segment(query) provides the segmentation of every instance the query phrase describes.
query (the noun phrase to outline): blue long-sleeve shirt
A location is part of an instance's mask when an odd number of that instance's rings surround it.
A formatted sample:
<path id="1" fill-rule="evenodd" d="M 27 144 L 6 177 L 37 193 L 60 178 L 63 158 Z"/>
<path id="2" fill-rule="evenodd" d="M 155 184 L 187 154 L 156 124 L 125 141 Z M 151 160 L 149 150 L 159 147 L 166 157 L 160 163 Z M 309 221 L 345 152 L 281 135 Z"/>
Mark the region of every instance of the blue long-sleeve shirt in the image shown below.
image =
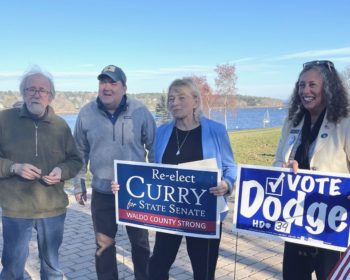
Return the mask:
<path id="1" fill-rule="evenodd" d="M 200 123 L 202 127 L 202 137 L 203 159 L 215 158 L 218 166 L 222 173 L 222 180 L 226 181 L 229 187 L 229 193 L 232 192 L 234 183 L 237 175 L 237 167 L 227 132 L 224 125 L 204 117 L 200 117 Z M 161 126 L 157 130 L 156 135 L 155 146 L 154 150 L 156 163 L 161 163 L 163 155 L 170 138 L 175 122 L 174 120 Z M 221 214 L 221 220 L 226 216 L 227 212 Z"/>

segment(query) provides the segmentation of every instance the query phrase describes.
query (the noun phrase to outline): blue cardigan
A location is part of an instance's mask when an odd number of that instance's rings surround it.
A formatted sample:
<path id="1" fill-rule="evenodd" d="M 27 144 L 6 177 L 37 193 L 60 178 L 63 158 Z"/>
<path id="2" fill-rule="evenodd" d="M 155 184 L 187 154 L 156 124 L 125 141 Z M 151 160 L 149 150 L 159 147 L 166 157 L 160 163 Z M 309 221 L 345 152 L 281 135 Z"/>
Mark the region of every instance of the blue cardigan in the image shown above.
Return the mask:
<path id="1" fill-rule="evenodd" d="M 229 187 L 229 193 L 232 193 L 233 187 L 237 174 L 237 168 L 228 135 L 225 126 L 215 121 L 209 119 L 205 117 L 201 117 L 200 122 L 202 129 L 202 137 L 203 159 L 216 158 L 217 165 L 222 173 L 222 180 L 226 181 Z M 157 129 L 154 153 L 155 151 L 155 162 L 160 164 L 166 147 L 169 141 L 175 122 L 174 120 L 161 126 Z M 227 213 L 222 213 L 221 220 L 225 217 Z"/>

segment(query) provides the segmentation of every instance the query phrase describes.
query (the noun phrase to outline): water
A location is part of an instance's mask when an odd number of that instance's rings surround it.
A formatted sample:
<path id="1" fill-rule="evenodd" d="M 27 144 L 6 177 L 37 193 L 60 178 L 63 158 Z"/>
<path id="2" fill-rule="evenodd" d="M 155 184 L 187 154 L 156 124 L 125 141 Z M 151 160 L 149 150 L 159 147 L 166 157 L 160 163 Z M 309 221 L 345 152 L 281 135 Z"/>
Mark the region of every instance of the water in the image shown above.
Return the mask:
<path id="1" fill-rule="evenodd" d="M 239 108 L 232 111 L 228 112 L 228 130 L 239 130 L 254 129 L 266 127 L 278 127 L 282 126 L 285 119 L 287 115 L 287 108 Z M 216 120 L 224 124 L 224 116 L 223 112 L 217 111 L 212 113 L 212 119 Z M 264 117 L 267 110 L 269 113 L 270 123 L 264 123 Z"/>
<path id="2" fill-rule="evenodd" d="M 65 119 L 65 120 L 68 124 L 70 127 L 72 131 L 74 131 L 75 121 L 76 123 L 77 114 L 67 114 L 63 115 L 60 115 L 61 117 Z"/>
<path id="3" fill-rule="evenodd" d="M 233 111 L 229 111 L 227 115 L 228 123 L 228 130 L 241 130 L 254 129 L 266 127 L 279 127 L 283 125 L 284 120 L 287 115 L 287 108 L 238 108 Z M 73 131 L 77 115 L 75 114 L 70 114 L 66 115 L 61 115 L 68 123 Z M 223 112 L 217 111 L 212 111 L 212 119 L 224 123 L 224 117 Z M 270 121 L 271 122 L 263 124 L 264 116 L 267 110 L 269 111 Z"/>

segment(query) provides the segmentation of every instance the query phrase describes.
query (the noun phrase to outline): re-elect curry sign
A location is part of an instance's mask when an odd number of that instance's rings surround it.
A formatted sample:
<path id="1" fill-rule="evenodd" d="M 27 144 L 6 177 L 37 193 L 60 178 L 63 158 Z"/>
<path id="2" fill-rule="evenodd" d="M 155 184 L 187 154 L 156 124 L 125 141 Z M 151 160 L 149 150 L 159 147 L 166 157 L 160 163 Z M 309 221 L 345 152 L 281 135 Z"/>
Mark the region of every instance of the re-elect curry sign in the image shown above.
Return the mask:
<path id="1" fill-rule="evenodd" d="M 117 223 L 164 232 L 188 236 L 211 238 L 219 238 L 219 214 L 217 202 L 217 197 L 209 192 L 209 188 L 217 186 L 219 173 L 217 169 L 192 169 L 171 165 L 167 165 L 143 163 L 123 161 L 115 161 L 114 163 L 116 180 L 120 186 L 120 190 L 116 193 L 116 217 Z"/>
<path id="2" fill-rule="evenodd" d="M 236 184 L 236 190 L 234 220 L 233 230 L 278 237 L 290 242 L 308 245 L 340 251 L 345 251 L 349 243 L 349 220 L 350 200 L 346 199 L 350 192 L 350 177 L 346 174 L 324 173 L 312 171 L 300 170 L 295 175 L 290 169 L 280 168 L 240 165 L 238 169 L 238 176 Z"/>

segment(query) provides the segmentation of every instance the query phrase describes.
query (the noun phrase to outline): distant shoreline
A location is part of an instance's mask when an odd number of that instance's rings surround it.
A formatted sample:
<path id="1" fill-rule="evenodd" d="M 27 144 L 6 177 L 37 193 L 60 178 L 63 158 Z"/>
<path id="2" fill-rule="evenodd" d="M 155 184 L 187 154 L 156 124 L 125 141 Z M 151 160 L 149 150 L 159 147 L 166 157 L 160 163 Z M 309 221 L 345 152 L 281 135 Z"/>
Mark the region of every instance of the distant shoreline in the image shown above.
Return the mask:
<path id="1" fill-rule="evenodd" d="M 96 100 L 97 92 L 57 92 L 55 98 L 52 103 L 52 106 L 58 114 L 77 114 L 83 106 L 93 100 Z M 231 105 L 235 107 L 229 110 L 236 110 L 248 108 L 282 108 L 286 105 L 284 100 L 268 97 L 245 96 L 239 94 L 234 96 L 235 100 Z M 128 95 L 139 100 L 148 107 L 150 111 L 155 112 L 156 110 L 156 106 L 161 99 L 164 93 L 155 93 L 133 94 L 128 93 Z M 10 91 L 5 92 L 0 90 L 0 109 L 12 108 L 15 103 L 22 100 L 18 93 Z M 222 95 L 217 97 L 210 107 L 214 110 L 218 110 L 218 107 L 222 108 L 223 104 L 224 104 Z M 204 108 L 204 112 L 208 110 L 208 108 Z M 203 107 L 207 107 L 204 103 Z"/>
<path id="2" fill-rule="evenodd" d="M 228 110 L 245 109 L 252 109 L 257 108 L 261 109 L 266 108 L 273 108 L 284 109 L 288 106 L 243 106 L 245 107 L 240 107 L 228 108 Z M 67 115 L 78 114 L 81 108 L 79 110 L 69 111 L 62 111 L 55 109 L 55 113 L 59 114 L 60 115 Z M 211 108 L 214 110 L 224 110 L 224 108 Z M 155 113 L 155 111 L 151 110 L 150 111 L 151 113 Z"/>

